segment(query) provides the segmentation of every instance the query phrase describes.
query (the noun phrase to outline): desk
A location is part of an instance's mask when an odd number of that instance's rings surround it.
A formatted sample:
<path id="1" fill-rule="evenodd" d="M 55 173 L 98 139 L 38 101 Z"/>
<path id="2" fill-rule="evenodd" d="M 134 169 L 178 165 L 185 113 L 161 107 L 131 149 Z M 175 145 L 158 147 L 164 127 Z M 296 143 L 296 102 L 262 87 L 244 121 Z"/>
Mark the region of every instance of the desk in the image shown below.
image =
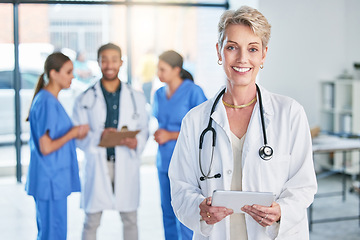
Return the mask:
<path id="1" fill-rule="evenodd" d="M 315 197 L 325 197 L 337 195 L 342 195 L 344 202 L 346 199 L 346 178 L 345 174 L 346 166 L 346 152 L 353 151 L 360 151 L 360 139 L 351 139 L 335 137 L 332 136 L 330 137 L 321 136 L 313 139 L 313 154 L 340 152 L 344 153 L 343 154 L 342 163 L 342 169 L 330 169 L 330 171 L 317 175 L 317 178 L 325 177 L 335 173 L 339 173 L 339 172 L 343 174 L 342 181 L 342 192 L 333 192 L 318 194 L 315 195 Z M 359 214 L 356 216 L 352 216 L 314 220 L 313 219 L 312 205 L 310 205 L 309 210 L 309 226 L 310 232 L 312 229 L 312 224 L 319 223 L 338 221 L 358 219 L 360 225 L 360 194 L 359 196 Z M 359 166 L 359 171 L 358 173 L 360 177 L 360 163 Z"/>

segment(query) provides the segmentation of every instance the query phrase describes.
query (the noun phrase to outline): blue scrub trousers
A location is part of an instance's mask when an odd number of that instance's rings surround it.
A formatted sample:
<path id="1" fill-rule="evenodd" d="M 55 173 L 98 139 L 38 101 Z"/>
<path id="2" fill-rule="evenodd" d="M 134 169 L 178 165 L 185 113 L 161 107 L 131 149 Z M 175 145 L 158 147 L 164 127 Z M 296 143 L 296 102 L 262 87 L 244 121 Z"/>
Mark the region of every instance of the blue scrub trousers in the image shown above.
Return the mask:
<path id="1" fill-rule="evenodd" d="M 192 240 L 193 232 L 179 221 L 175 215 L 171 204 L 170 181 L 167 172 L 162 172 L 158 170 L 158 174 L 160 187 L 161 206 L 163 214 L 163 222 L 165 237 L 166 240 Z"/>
<path id="2" fill-rule="evenodd" d="M 39 200 L 34 198 L 36 206 L 36 218 L 37 222 L 38 232 L 37 240 L 66 240 L 67 234 L 67 197 L 59 200 Z"/>

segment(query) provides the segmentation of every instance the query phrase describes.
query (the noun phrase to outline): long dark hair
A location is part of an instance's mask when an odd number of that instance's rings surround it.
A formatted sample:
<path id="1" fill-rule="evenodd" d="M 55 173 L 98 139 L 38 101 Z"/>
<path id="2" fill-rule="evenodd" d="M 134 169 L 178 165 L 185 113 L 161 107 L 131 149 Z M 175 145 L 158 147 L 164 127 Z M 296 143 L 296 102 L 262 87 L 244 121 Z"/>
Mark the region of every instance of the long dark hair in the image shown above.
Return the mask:
<path id="1" fill-rule="evenodd" d="M 159 56 L 159 59 L 167 63 L 173 68 L 178 67 L 181 69 L 180 76 L 183 80 L 186 79 L 190 79 L 188 80 L 194 81 L 192 74 L 183 68 L 183 57 L 178 53 L 172 50 L 168 50 L 170 51 L 166 51 Z"/>
<path id="2" fill-rule="evenodd" d="M 33 100 L 39 91 L 43 88 L 44 88 L 47 83 L 46 84 L 45 79 L 46 77 L 48 82 L 49 81 L 50 71 L 54 69 L 55 71 L 59 72 L 62 66 L 68 61 L 70 61 L 69 57 L 60 52 L 54 52 L 48 56 L 44 64 L 44 73 L 41 74 L 38 80 L 37 84 L 35 88 L 34 95 L 32 99 L 33 102 Z M 26 120 L 27 121 L 29 121 L 29 114 Z"/>

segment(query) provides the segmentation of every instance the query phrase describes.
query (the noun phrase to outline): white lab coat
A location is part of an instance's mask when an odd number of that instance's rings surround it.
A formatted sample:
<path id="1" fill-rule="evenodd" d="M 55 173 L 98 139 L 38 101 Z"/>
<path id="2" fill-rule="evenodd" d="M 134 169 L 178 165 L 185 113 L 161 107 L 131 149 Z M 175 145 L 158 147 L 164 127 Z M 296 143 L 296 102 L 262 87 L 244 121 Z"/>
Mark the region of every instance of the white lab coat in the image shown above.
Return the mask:
<path id="1" fill-rule="evenodd" d="M 265 161 L 259 157 L 259 148 L 264 145 L 258 101 L 255 105 L 247 131 L 242 154 L 242 191 L 250 191 L 273 192 L 276 196 L 276 202 L 281 206 L 281 222 L 265 228 L 258 223 L 249 215 L 245 216 L 248 236 L 248 240 L 277 239 L 295 239 L 304 240 L 309 239 L 307 209 L 312 202 L 317 189 L 316 177 L 313 165 L 311 136 L 306 115 L 302 106 L 293 99 L 271 93 L 261 88 L 268 145 L 274 149 L 274 154 L 271 160 Z M 199 208 L 200 203 L 217 189 L 230 190 L 233 170 L 233 154 L 231 142 L 230 129 L 224 105 L 219 101 L 214 112 L 211 117 L 213 121 L 212 125 L 217 132 L 212 169 L 210 176 L 221 172 L 221 178 L 200 181 L 201 174 L 199 166 L 199 136 L 208 124 L 210 111 L 215 98 L 213 98 L 191 110 L 183 120 L 179 137 L 170 163 L 169 174 L 171 185 L 172 204 L 177 217 L 187 226 L 194 231 L 194 239 L 230 240 L 230 230 L 229 217 L 214 225 L 207 225 L 204 221 L 200 221 Z M 202 157 L 202 168 L 204 173 L 208 173 L 211 156 L 211 133 L 207 133 L 203 144 Z"/>
<path id="2" fill-rule="evenodd" d="M 132 150 L 125 146 L 119 146 L 115 147 L 115 189 L 113 193 L 106 157 L 107 157 L 106 148 L 98 146 L 101 135 L 104 129 L 106 118 L 106 104 L 99 81 L 92 87 L 78 97 L 74 106 L 73 121 L 75 125 L 80 124 L 89 124 L 90 130 L 87 136 L 82 140 L 77 140 L 77 146 L 85 152 L 85 158 L 82 167 L 81 182 L 82 186 L 81 193 L 81 207 L 88 213 L 93 213 L 108 209 L 114 209 L 120 211 L 135 211 L 139 205 L 140 181 L 139 171 L 140 163 L 140 156 L 144 148 L 149 135 L 148 130 L 148 115 L 145 109 L 146 101 L 142 93 L 132 90 L 125 84 L 121 82 L 118 130 L 127 125 L 128 130 L 141 130 L 136 137 L 138 142 L 136 150 Z M 131 90 L 134 96 L 138 118 L 133 119 L 133 115 L 135 111 L 131 97 Z M 94 103 L 94 96 L 96 99 Z"/>

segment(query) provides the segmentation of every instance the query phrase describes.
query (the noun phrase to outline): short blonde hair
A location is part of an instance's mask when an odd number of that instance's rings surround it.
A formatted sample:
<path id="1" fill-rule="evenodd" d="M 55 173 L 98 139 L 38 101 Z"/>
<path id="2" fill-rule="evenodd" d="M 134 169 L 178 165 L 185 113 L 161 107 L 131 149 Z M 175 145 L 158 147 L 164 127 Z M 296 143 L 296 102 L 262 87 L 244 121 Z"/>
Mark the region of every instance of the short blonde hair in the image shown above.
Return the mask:
<path id="1" fill-rule="evenodd" d="M 223 44 L 226 27 L 230 24 L 241 24 L 246 25 L 250 27 L 254 33 L 256 35 L 261 38 L 263 48 L 267 47 L 270 37 L 271 30 L 271 26 L 268 22 L 266 18 L 257 10 L 253 8 L 247 6 L 243 6 L 236 10 L 228 10 L 223 13 L 218 24 L 218 43 L 221 50 Z"/>

